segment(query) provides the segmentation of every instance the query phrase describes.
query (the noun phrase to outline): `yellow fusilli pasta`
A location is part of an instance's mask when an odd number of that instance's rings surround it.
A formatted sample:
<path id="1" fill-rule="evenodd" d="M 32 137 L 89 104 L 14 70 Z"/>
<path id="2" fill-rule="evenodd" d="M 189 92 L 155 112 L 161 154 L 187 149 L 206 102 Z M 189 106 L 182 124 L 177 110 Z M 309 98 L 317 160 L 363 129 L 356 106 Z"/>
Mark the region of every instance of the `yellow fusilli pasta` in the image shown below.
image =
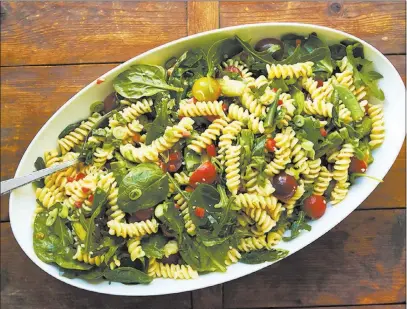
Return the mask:
<path id="1" fill-rule="evenodd" d="M 144 146 L 142 145 L 141 147 L 137 148 L 135 147 L 131 144 L 127 144 L 125 145 L 121 145 L 120 148 L 120 152 L 123 156 L 123 157 L 132 162 L 140 163 L 149 162 L 158 162 L 159 158 L 158 157 L 158 150 L 154 147 Z"/>
<path id="2" fill-rule="evenodd" d="M 227 118 L 223 110 L 223 101 L 209 101 L 207 102 L 201 102 L 191 103 L 181 102 L 178 113 L 180 117 L 188 117 L 209 116 L 219 116 L 222 118 Z"/>
<path id="3" fill-rule="evenodd" d="M 220 135 L 223 129 L 224 128 L 228 125 L 228 121 L 224 119 L 220 118 L 221 119 L 215 119 L 202 134 L 192 140 L 190 144 L 187 147 L 192 150 L 198 153 L 201 153 L 203 149 L 205 149 L 207 146 L 212 144 Z"/>
<path id="4" fill-rule="evenodd" d="M 143 250 L 141 246 L 141 243 L 139 238 L 132 238 L 127 241 L 128 252 L 129 252 L 131 260 L 134 261 L 137 259 L 145 256 L 145 252 Z"/>
<path id="5" fill-rule="evenodd" d="M 154 277 L 158 277 L 176 279 L 193 279 L 198 277 L 198 272 L 194 270 L 190 265 L 164 264 L 159 262 L 154 258 L 149 259 L 149 264 L 147 272 L 149 276 Z"/>
<path id="6" fill-rule="evenodd" d="M 232 194 L 232 195 L 236 195 L 240 185 L 240 171 L 239 167 L 240 163 L 240 153 L 241 145 L 235 146 L 230 146 L 226 149 L 225 156 L 225 161 L 226 185 L 228 189 Z"/>
<path id="7" fill-rule="evenodd" d="M 313 62 L 307 62 L 303 63 L 298 63 L 291 65 L 284 65 L 276 64 L 278 65 L 273 64 L 271 65 L 267 64 L 266 67 L 268 75 L 268 79 L 281 78 L 286 79 L 287 77 L 289 78 L 293 78 L 306 77 L 311 76 L 313 72 L 312 73 Z"/>
<path id="8" fill-rule="evenodd" d="M 107 224 L 109 228 L 109 234 L 119 236 L 125 238 L 129 237 L 130 238 L 136 237 L 140 237 L 144 235 L 156 233 L 158 230 L 158 225 L 157 221 L 153 218 L 154 219 L 139 222 L 131 223 L 124 223 L 113 220 L 109 220 Z"/>
<path id="9" fill-rule="evenodd" d="M 327 188 L 328 188 L 329 184 L 332 179 L 332 173 L 324 166 L 323 165 L 317 179 L 315 181 L 313 194 L 316 195 L 323 195 Z"/>
<path id="10" fill-rule="evenodd" d="M 382 106 L 377 104 L 375 105 L 369 104 L 368 107 L 368 114 L 372 121 L 372 129 L 370 134 L 370 138 L 369 145 L 373 150 L 383 144 L 385 135 L 384 118 L 383 108 Z"/>

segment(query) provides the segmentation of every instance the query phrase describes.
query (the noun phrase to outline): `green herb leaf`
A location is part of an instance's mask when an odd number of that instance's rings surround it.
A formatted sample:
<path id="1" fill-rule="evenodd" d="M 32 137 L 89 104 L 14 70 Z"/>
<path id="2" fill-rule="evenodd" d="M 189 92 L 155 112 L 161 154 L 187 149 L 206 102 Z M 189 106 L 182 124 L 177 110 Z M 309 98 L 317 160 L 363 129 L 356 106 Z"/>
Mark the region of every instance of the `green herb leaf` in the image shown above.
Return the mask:
<path id="1" fill-rule="evenodd" d="M 159 109 L 156 117 L 152 124 L 151 128 L 150 129 L 147 133 L 146 140 L 146 144 L 149 145 L 153 142 L 152 141 L 158 138 L 164 134 L 166 128 L 167 128 L 169 121 L 168 104 L 168 100 L 164 99 L 161 103 L 161 105 Z"/>
<path id="2" fill-rule="evenodd" d="M 288 255 L 289 251 L 288 250 L 278 249 L 273 249 L 269 250 L 257 250 L 249 252 L 246 252 L 242 253 L 242 258 L 241 256 L 240 262 L 247 264 L 257 264 L 267 262 L 271 262 L 279 260 L 284 258 Z"/>
<path id="3" fill-rule="evenodd" d="M 168 240 L 164 236 L 159 234 L 156 234 L 149 237 L 145 238 L 142 239 L 141 243 L 143 250 L 146 254 L 146 256 L 151 258 L 152 257 L 160 259 L 164 256 L 164 247 L 166 244 Z"/>
<path id="4" fill-rule="evenodd" d="M 126 98 L 135 99 L 151 96 L 164 91 L 171 91 L 182 92 L 183 88 L 171 86 L 166 83 L 165 71 L 162 67 L 158 66 L 142 64 L 138 64 L 123 72 L 114 79 L 113 84 L 114 89 L 122 96 Z"/>
<path id="5" fill-rule="evenodd" d="M 120 267 L 113 270 L 108 269 L 104 271 L 103 276 L 108 280 L 114 282 L 118 282 L 130 284 L 138 283 L 143 284 L 147 284 L 149 283 L 154 279 L 145 273 L 141 271 L 131 267 Z"/>
<path id="6" fill-rule="evenodd" d="M 292 224 L 290 229 L 291 231 L 291 236 L 289 237 L 283 237 L 284 242 L 285 241 L 289 241 L 299 236 L 301 231 L 301 230 L 305 230 L 309 231 L 311 230 L 311 226 L 308 224 L 307 224 L 305 220 L 306 220 L 305 214 L 303 211 L 299 211 L 296 218 L 293 220 L 295 220 Z"/>
<path id="7" fill-rule="evenodd" d="M 118 205 L 123 211 L 131 213 L 136 211 L 153 207 L 165 199 L 169 190 L 168 183 L 168 178 L 156 164 L 152 163 L 142 163 L 131 169 L 127 175 L 123 179 L 119 187 Z M 137 190 L 140 193 L 136 200 L 134 194 Z"/>
<path id="8" fill-rule="evenodd" d="M 62 131 L 58 136 L 59 140 L 60 139 L 64 137 L 73 131 L 80 126 L 82 122 L 87 120 L 88 119 L 84 119 L 77 122 L 70 124 L 64 129 Z"/>
<path id="9" fill-rule="evenodd" d="M 221 63 L 224 59 L 230 58 L 239 53 L 242 49 L 239 43 L 234 39 L 227 38 L 229 39 L 223 39 L 216 42 L 212 45 L 208 51 L 207 55 L 208 71 L 207 76 L 213 76 L 215 67 Z"/>
<path id="10" fill-rule="evenodd" d="M 279 97 L 281 93 L 282 89 L 278 89 L 273 101 L 270 105 L 264 121 L 265 132 L 269 134 L 273 132 L 275 128 L 276 124 L 276 120 L 275 122 L 276 116 L 278 103 Z"/>
<path id="11" fill-rule="evenodd" d="M 180 212 L 176 209 L 174 204 L 169 202 L 158 205 L 155 209 L 155 216 L 166 226 L 176 233 L 178 241 L 180 241 L 184 230 L 184 222 L 180 215 Z"/>

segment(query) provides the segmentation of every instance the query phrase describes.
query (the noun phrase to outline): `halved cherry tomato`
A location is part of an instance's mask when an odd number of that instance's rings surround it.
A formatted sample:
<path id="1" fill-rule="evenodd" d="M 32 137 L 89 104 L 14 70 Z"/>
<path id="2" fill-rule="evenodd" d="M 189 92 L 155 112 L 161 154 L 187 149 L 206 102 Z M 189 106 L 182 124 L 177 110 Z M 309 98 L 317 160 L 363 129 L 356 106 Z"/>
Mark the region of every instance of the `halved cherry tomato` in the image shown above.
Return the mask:
<path id="1" fill-rule="evenodd" d="M 278 100 L 278 104 L 279 106 L 283 104 L 283 102 L 280 98 L 280 100 Z"/>
<path id="2" fill-rule="evenodd" d="M 218 99 L 221 93 L 221 89 L 220 85 L 216 80 L 216 79 L 209 77 L 202 77 L 195 81 L 192 90 L 193 97 L 194 97 L 199 101 L 214 101 Z"/>
<path id="3" fill-rule="evenodd" d="M 232 73 L 236 73 L 242 76 L 242 73 L 237 67 L 233 66 L 229 66 L 225 68 L 224 71 L 227 71 Z"/>
<path id="4" fill-rule="evenodd" d="M 169 160 L 167 164 L 168 171 L 171 172 L 176 172 L 182 165 L 182 155 L 180 152 L 176 151 L 169 153 Z"/>
<path id="5" fill-rule="evenodd" d="M 193 187 L 195 187 L 200 183 L 212 184 L 216 179 L 217 175 L 215 166 L 210 162 L 208 161 L 202 164 L 194 171 L 190 177 L 189 182 L 189 184 Z"/>
<path id="6" fill-rule="evenodd" d="M 94 197 L 94 195 L 90 195 L 88 198 L 89 202 L 93 203 Z"/>
<path id="7" fill-rule="evenodd" d="M 169 161 L 177 161 L 181 159 L 181 153 L 177 151 L 173 151 L 175 152 L 171 152 L 169 155 Z"/>
<path id="8" fill-rule="evenodd" d="M 220 117 L 218 116 L 206 116 L 207 119 L 211 122 L 212 122 Z"/>
<path id="9" fill-rule="evenodd" d="M 317 81 L 317 86 L 318 88 L 323 86 L 323 81 L 319 79 Z"/>
<path id="10" fill-rule="evenodd" d="M 296 46 L 302 45 L 301 44 L 301 40 L 300 39 L 296 39 L 295 44 L 296 42 Z"/>
<path id="11" fill-rule="evenodd" d="M 73 182 L 75 179 L 73 177 L 69 176 L 67 178 L 68 183 L 69 182 Z"/>
<path id="12" fill-rule="evenodd" d="M 194 188 L 190 186 L 187 186 L 185 189 L 186 192 L 193 192 L 194 190 Z"/>
<path id="13" fill-rule="evenodd" d="M 267 140 L 265 146 L 268 152 L 274 152 L 275 150 L 276 143 L 274 139 L 270 138 L 268 139 Z"/>
<path id="14" fill-rule="evenodd" d="M 327 135 L 327 132 L 324 128 L 320 128 L 320 134 L 324 137 L 328 136 Z"/>
<path id="15" fill-rule="evenodd" d="M 84 194 L 85 192 L 85 194 L 89 192 L 91 190 L 89 188 L 83 187 L 81 189 Z"/>
<path id="16" fill-rule="evenodd" d="M 206 147 L 206 151 L 209 156 L 211 157 L 215 157 L 216 155 L 216 148 L 214 144 L 210 144 L 212 145 L 207 145 Z"/>
<path id="17" fill-rule="evenodd" d="M 135 142 L 139 143 L 141 139 L 141 135 L 138 133 L 136 133 L 132 136 L 132 140 Z"/>
<path id="18" fill-rule="evenodd" d="M 82 179 L 86 177 L 87 176 L 83 173 L 78 173 L 75 180 L 77 181 Z"/>
<path id="19" fill-rule="evenodd" d="M 201 207 L 196 207 L 194 211 L 195 215 L 200 218 L 203 218 L 205 215 L 205 209 Z"/>
<path id="20" fill-rule="evenodd" d="M 367 168 L 367 164 L 364 160 L 360 160 L 355 157 L 352 157 L 351 160 L 349 170 L 350 173 L 363 173 L 365 172 Z"/>
<path id="21" fill-rule="evenodd" d="M 174 163 L 170 162 L 169 161 L 168 167 L 168 171 L 170 172 L 174 172 L 178 171 L 181 165 L 182 164 L 177 164 L 174 160 Z"/>
<path id="22" fill-rule="evenodd" d="M 223 110 L 225 114 L 226 112 L 227 114 L 229 106 L 227 104 L 223 104 L 222 107 Z"/>
<path id="23" fill-rule="evenodd" d="M 303 209 L 307 215 L 314 219 L 318 219 L 323 216 L 326 210 L 326 201 L 324 197 L 323 196 L 315 195 L 311 195 L 311 196 L 307 198 L 304 200 Z"/>
<path id="24" fill-rule="evenodd" d="M 82 202 L 80 201 L 76 201 L 74 204 L 76 208 L 81 208 L 82 206 Z"/>
<path id="25" fill-rule="evenodd" d="M 159 161 L 158 164 L 161 169 L 164 173 L 167 172 L 167 166 L 163 161 Z"/>
<path id="26" fill-rule="evenodd" d="M 273 92 L 277 92 L 279 90 L 277 88 L 273 88 L 272 90 Z"/>

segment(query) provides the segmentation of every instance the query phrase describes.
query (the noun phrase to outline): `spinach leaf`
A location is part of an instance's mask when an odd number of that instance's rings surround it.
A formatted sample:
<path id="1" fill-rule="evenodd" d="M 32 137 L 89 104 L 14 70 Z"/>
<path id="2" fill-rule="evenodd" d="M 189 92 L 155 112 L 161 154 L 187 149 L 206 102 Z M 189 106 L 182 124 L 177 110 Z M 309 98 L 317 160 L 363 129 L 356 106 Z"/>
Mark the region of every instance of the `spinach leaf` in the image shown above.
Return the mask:
<path id="1" fill-rule="evenodd" d="M 137 64 L 120 74 L 114 79 L 113 84 L 115 91 L 125 98 L 137 99 L 154 95 L 160 92 L 172 90 L 178 92 L 182 92 L 184 88 L 175 87 L 167 84 L 166 80 L 165 71 L 162 67 L 158 66 L 142 64 Z"/>
<path id="2" fill-rule="evenodd" d="M 148 284 L 154 279 L 145 273 L 141 271 L 131 267 L 120 267 L 112 270 L 108 269 L 104 271 L 103 276 L 108 280 L 114 282 L 118 282 L 130 284 L 135 283 Z"/>
<path id="3" fill-rule="evenodd" d="M 199 184 L 196 188 L 192 193 L 188 204 L 192 222 L 199 228 L 212 229 L 214 225 L 219 223 L 221 210 L 215 207 L 220 201 L 220 194 L 213 186 L 205 184 Z M 200 207 L 205 209 L 205 214 L 202 218 L 195 215 L 194 208 L 196 207 Z"/>
<path id="4" fill-rule="evenodd" d="M 37 171 L 40 170 L 45 169 L 46 167 L 44 160 L 42 157 L 38 157 L 35 162 L 34 165 Z M 40 179 L 33 182 L 33 184 L 38 188 L 43 188 L 45 185 L 44 179 Z"/>
<path id="5" fill-rule="evenodd" d="M 344 58 L 346 55 L 346 46 L 342 44 L 334 44 L 330 46 L 329 46 L 331 54 L 332 59 L 336 60 L 340 60 Z"/>
<path id="6" fill-rule="evenodd" d="M 58 216 L 57 216 L 53 225 L 52 224 L 52 229 L 54 233 L 58 236 L 61 242 L 62 246 L 66 247 L 72 245 L 73 243 L 73 239 L 72 235 L 68 231 L 68 229 L 65 224 L 66 220 L 64 220 Z"/>
<path id="7" fill-rule="evenodd" d="M 188 172 L 192 172 L 193 171 L 200 165 L 201 165 L 201 156 L 197 153 L 195 151 L 188 149 L 190 148 L 185 148 L 184 151 L 184 158 L 185 166 Z"/>
<path id="8" fill-rule="evenodd" d="M 216 66 L 219 65 L 224 59 L 231 58 L 242 51 L 240 44 L 234 39 L 227 38 L 229 39 L 223 39 L 216 42 L 212 45 L 208 51 L 207 56 L 208 71 L 207 76 L 213 76 Z"/>
<path id="9" fill-rule="evenodd" d="M 86 280 L 97 280 L 103 278 L 103 271 L 104 270 L 99 267 L 98 268 L 94 268 L 87 271 L 83 271 L 67 270 L 63 272 L 62 276 L 66 277 L 70 279 L 79 278 Z"/>
<path id="10" fill-rule="evenodd" d="M 327 72 L 329 77 L 333 71 L 333 66 L 331 58 L 331 52 L 328 46 L 320 39 L 312 33 L 304 43 L 303 46 L 310 54 L 314 53 L 314 57 L 313 59 L 314 63 L 313 72 Z M 317 55 L 324 54 L 323 58 L 318 61 L 314 61 L 320 56 L 315 57 L 317 49 L 319 51 Z M 312 60 L 307 60 L 310 61 Z"/>
<path id="11" fill-rule="evenodd" d="M 59 140 L 60 139 L 64 137 L 73 131 L 80 126 L 82 122 L 87 120 L 88 119 L 84 119 L 77 122 L 70 124 L 64 129 L 61 132 L 58 136 Z"/>
<path id="12" fill-rule="evenodd" d="M 353 120 L 357 120 L 361 119 L 364 115 L 364 111 L 361 108 L 356 98 L 353 94 L 347 87 L 340 85 L 334 85 L 334 89 L 336 90 L 338 94 L 340 99 L 341 99 L 345 106 L 351 113 L 352 118 Z"/>
<path id="13" fill-rule="evenodd" d="M 166 202 L 168 203 L 159 204 L 155 209 L 155 216 L 166 226 L 176 233 L 178 241 L 180 241 L 184 230 L 184 222 L 180 215 L 180 213 L 175 207 L 173 203 Z"/>
<path id="14" fill-rule="evenodd" d="M 160 259 L 164 256 L 164 247 L 166 244 L 168 240 L 163 235 L 159 234 L 155 234 L 151 236 L 146 238 L 142 239 L 141 243 L 143 250 L 146 254 L 147 257 L 152 257 Z"/>
<path id="15" fill-rule="evenodd" d="M 108 248 L 108 250 L 104 255 L 104 261 L 106 265 L 109 265 L 109 263 L 112 258 L 120 247 L 124 245 L 125 241 L 117 237 L 105 236 L 103 239 L 102 244 L 104 248 Z"/>
<path id="16" fill-rule="evenodd" d="M 180 247 L 180 254 L 184 261 L 194 269 L 201 272 L 208 271 L 219 271 L 223 272 L 226 271 L 226 267 L 225 262 L 226 256 L 229 249 L 229 242 L 224 242 L 220 244 L 209 247 L 207 247 L 201 243 L 199 239 L 195 239 L 184 233 Z"/>
<path id="17" fill-rule="evenodd" d="M 90 269 L 94 266 L 92 265 L 80 262 L 72 258 L 75 254 L 76 253 L 74 249 L 70 247 L 63 247 L 63 249 L 55 256 L 55 260 L 54 262 L 59 266 L 65 269 L 80 270 L 88 270 Z"/>
<path id="18" fill-rule="evenodd" d="M 168 183 L 168 178 L 156 164 L 152 163 L 142 163 L 131 169 L 128 174 L 124 177 L 122 182 L 119 187 L 118 204 L 121 209 L 126 212 L 132 212 L 153 207 L 165 199 L 169 190 Z"/>
<path id="19" fill-rule="evenodd" d="M 151 128 L 150 129 L 147 133 L 146 140 L 146 144 L 149 145 L 153 142 L 152 141 L 158 138 L 164 134 L 165 130 L 168 125 L 169 119 L 169 115 L 167 105 L 168 107 L 168 100 L 163 99 L 161 103 L 161 107 L 158 112 L 156 117 L 152 124 Z"/>
<path id="20" fill-rule="evenodd" d="M 294 221 L 291 226 L 290 231 L 291 229 L 291 233 L 290 237 L 283 237 L 284 242 L 285 241 L 289 241 L 299 236 L 301 231 L 301 230 L 305 230 L 309 231 L 311 230 L 311 226 L 310 225 L 306 223 L 306 219 L 305 214 L 303 211 L 299 211 L 296 218 L 294 218 Z"/>
<path id="21" fill-rule="evenodd" d="M 118 161 L 114 162 L 111 162 L 110 165 L 112 171 L 116 181 L 118 185 L 120 185 L 124 177 L 127 175 L 128 171 L 126 164 L 124 161 Z"/>
<path id="22" fill-rule="evenodd" d="M 95 249 L 96 245 L 94 244 L 95 226 L 95 219 L 98 217 L 102 210 L 102 208 L 105 204 L 107 199 L 107 192 L 103 191 L 101 188 L 97 188 L 95 193 L 94 195 L 94 199 L 92 205 L 92 210 L 93 212 L 91 217 L 89 220 L 86 230 L 87 231 L 84 244 L 85 245 L 84 250 L 85 252 L 89 252 L 91 249 Z"/>
<path id="23" fill-rule="evenodd" d="M 263 250 L 257 250 L 249 252 L 242 253 L 242 257 L 239 261 L 246 264 L 257 264 L 267 262 L 271 262 L 279 260 L 284 258 L 288 255 L 289 251 L 287 250 L 279 249 Z"/>

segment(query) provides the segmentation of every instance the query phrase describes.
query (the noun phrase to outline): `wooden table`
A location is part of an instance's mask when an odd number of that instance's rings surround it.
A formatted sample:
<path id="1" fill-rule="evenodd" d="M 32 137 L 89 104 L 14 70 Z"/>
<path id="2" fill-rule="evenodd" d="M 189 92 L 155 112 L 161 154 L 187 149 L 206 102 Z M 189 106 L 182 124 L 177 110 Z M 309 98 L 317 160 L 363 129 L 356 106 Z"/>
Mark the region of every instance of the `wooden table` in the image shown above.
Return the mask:
<path id="1" fill-rule="evenodd" d="M 29 143 L 41 127 L 58 108 L 84 86 L 121 62 L 161 44 L 202 31 L 241 24 L 274 21 L 294 21 L 324 25 L 351 33 L 372 44 L 387 56 L 405 80 L 405 23 L 406 5 L 404 1 L 357 1 L 227 2 L 182 2 L 64 2 L 22 2 L 18 3 L 2 2 L 1 7 L 1 172 L 2 180 L 13 176 L 18 163 Z M 18 246 L 10 229 L 8 213 L 8 195 L 1 198 L 1 303 L 3 309 L 14 308 L 159 308 L 261 308 L 272 307 L 317 308 L 333 306 L 337 308 L 384 308 L 397 309 L 405 307 L 405 186 L 406 153 L 404 146 L 386 179 L 362 205 L 338 226 L 314 243 L 278 264 L 243 278 L 221 285 L 197 291 L 158 297 L 114 297 L 83 291 L 65 284 L 49 276 L 30 261 Z"/>

